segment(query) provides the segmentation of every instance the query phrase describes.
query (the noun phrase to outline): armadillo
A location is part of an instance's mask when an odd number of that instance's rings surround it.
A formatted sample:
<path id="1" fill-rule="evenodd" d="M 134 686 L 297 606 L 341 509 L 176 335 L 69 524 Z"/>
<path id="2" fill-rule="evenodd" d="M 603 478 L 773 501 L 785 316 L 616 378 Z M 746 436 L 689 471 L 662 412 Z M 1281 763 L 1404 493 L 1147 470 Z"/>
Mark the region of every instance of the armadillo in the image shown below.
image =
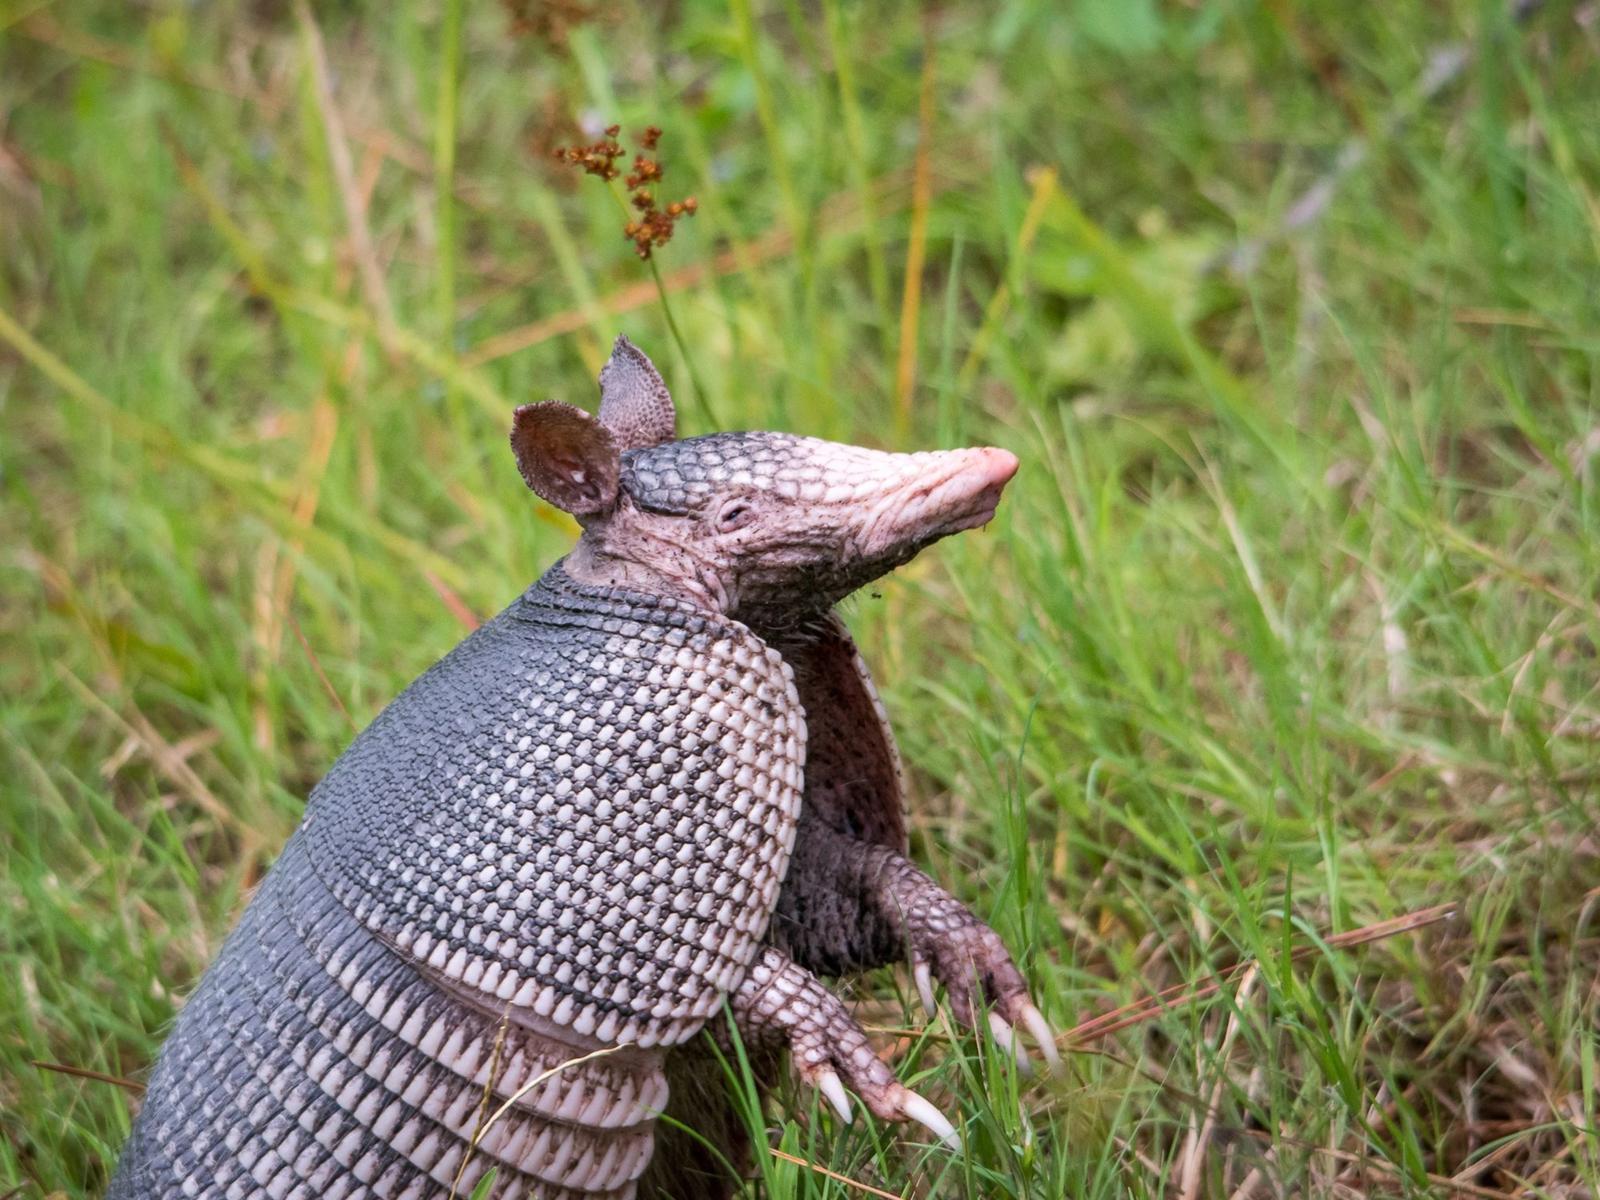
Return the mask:
<path id="1" fill-rule="evenodd" d="M 901 1085 L 823 977 L 906 961 L 931 1016 L 939 981 L 959 1022 L 981 1023 L 1020 1057 L 1019 1025 L 1054 1059 L 1053 1038 L 999 937 L 909 861 L 900 762 L 885 711 L 835 604 L 943 536 L 988 522 L 1018 460 L 999 448 L 894 454 L 768 431 L 678 438 L 671 394 L 644 353 L 620 337 L 600 376 L 599 416 L 554 400 L 517 409 L 510 438 L 522 477 L 540 498 L 575 517 L 583 530 L 574 550 L 405 690 L 359 735 L 310 795 L 304 818 L 175 1022 L 109 1191 L 112 1198 L 529 1196 L 558 1200 L 725 1194 L 743 1146 L 716 1057 L 735 1030 L 758 1062 L 791 1061 L 845 1121 L 853 1093 L 877 1119 L 917 1122 L 953 1146 L 960 1137 L 932 1102 Z"/>

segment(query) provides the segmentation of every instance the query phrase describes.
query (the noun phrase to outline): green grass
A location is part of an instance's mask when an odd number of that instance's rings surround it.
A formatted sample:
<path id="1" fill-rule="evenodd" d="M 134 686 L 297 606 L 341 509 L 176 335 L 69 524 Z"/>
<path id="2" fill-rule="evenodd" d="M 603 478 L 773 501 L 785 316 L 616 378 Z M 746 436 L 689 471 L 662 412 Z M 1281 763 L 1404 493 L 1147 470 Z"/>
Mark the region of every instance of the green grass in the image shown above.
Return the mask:
<path id="1" fill-rule="evenodd" d="M 573 530 L 524 491 L 504 443 L 511 405 L 551 395 L 586 402 L 611 334 L 624 329 L 668 371 L 690 433 L 706 430 L 700 399 L 729 427 L 777 427 L 901 448 L 994 441 L 1025 463 L 990 531 L 950 541 L 849 605 L 911 765 L 915 856 L 1003 933 L 1058 1026 L 1247 963 L 1223 988 L 1069 1049 L 1065 1079 L 1018 1081 L 987 1047 L 938 1027 L 903 1044 L 899 1070 L 962 1121 L 970 1153 L 954 1162 L 863 1122 L 842 1131 L 793 1088 L 766 1110 L 772 1145 L 898 1196 L 1447 1195 L 1600 1194 L 1600 770 L 1600 273 L 1600 83 L 1593 26 L 1558 2 L 1514 28 L 1495 2 L 1372 6 L 1110 3 L 947 6 L 933 24 L 935 105 L 914 390 L 904 431 L 894 408 L 925 28 L 910 6 L 612 5 L 561 43 L 511 36 L 499 5 L 319 5 L 332 93 L 317 88 L 312 34 L 286 5 L 0 5 L 0 629 L 0 1195 L 96 1195 L 129 1125 L 130 1092 L 30 1066 L 34 1059 L 136 1077 L 321 776 L 359 726 L 464 633 L 456 609 L 492 613 L 565 548 Z M 701 201 L 660 261 L 690 366 L 602 188 L 548 162 L 578 117 L 663 126 L 668 193 Z M 904 980 L 886 972 L 848 985 L 871 1026 L 917 1030 Z M 1297 200 L 1357 136 L 1369 147 L 1314 222 L 1285 230 Z M 762 1187 L 773 1197 L 863 1195 L 806 1167 L 771 1158 Z M 1328 938 L 1443 903 L 1452 919 L 1351 948 Z M 1442 47 L 1471 55 L 1462 76 L 1424 101 L 1415 86 Z M 1230 250 L 1261 238 L 1251 270 L 1227 270 Z M 330 122 L 349 136 L 349 172 L 328 151 Z M 363 213 L 371 259 L 354 252 L 350 209 Z"/>

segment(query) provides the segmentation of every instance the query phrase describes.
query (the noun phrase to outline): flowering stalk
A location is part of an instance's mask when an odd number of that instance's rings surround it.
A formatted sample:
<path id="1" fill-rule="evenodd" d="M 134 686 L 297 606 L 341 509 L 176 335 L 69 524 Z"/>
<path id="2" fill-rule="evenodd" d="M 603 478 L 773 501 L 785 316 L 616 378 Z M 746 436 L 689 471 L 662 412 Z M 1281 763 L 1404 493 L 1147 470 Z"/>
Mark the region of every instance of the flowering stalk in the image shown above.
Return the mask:
<path id="1" fill-rule="evenodd" d="M 557 148 L 554 152 L 555 161 L 570 165 L 604 181 L 624 214 L 623 235 L 634 244 L 636 254 L 649 266 L 669 329 L 687 366 L 698 402 L 710 429 L 718 426 L 672 307 L 670 296 L 655 260 L 655 251 L 671 240 L 677 221 L 695 215 L 698 205 L 694 195 L 662 206 L 656 196 L 665 171 L 655 153 L 663 132 L 656 126 L 647 126 L 639 141 L 640 150 L 619 189 L 617 180 L 623 173 L 617 162 L 627 154 L 618 140 L 622 126 L 614 124 L 605 129 L 603 138 L 591 144 Z"/>

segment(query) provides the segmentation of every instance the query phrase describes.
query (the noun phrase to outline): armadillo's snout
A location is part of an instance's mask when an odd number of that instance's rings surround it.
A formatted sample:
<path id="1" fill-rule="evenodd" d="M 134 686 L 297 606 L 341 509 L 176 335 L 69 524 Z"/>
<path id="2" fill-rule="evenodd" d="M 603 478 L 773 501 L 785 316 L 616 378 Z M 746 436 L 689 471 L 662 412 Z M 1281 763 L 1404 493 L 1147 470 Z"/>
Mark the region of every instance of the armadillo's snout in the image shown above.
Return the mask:
<path id="1" fill-rule="evenodd" d="M 899 523 L 903 532 L 919 540 L 941 536 L 987 524 L 994 516 L 1002 491 L 1019 468 L 1016 456 L 1003 448 L 983 447 L 930 454 L 927 469 L 911 482 L 902 500 L 904 506 Z"/>
<path id="2" fill-rule="evenodd" d="M 982 447 L 906 456 L 904 471 L 886 490 L 869 522 L 863 540 L 867 558 L 879 556 L 902 560 L 921 547 L 950 534 L 984 525 L 993 519 L 1003 489 L 1019 468 L 1014 454 L 1000 448 Z"/>

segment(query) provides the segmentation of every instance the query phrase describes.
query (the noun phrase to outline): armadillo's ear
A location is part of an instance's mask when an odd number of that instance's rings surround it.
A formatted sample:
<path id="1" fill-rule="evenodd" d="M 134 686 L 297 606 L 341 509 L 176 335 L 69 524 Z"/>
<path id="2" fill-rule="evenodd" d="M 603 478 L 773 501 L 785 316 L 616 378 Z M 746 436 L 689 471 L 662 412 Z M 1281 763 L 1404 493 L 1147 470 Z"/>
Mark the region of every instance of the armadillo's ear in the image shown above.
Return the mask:
<path id="1" fill-rule="evenodd" d="M 567 403 L 549 401 L 519 407 L 515 412 L 510 441 L 523 479 L 536 494 L 556 507 L 577 516 L 593 516 L 614 507 L 619 492 L 620 459 L 612 433 L 590 414 Z"/>
<path id="2" fill-rule="evenodd" d="M 615 439 L 621 451 L 653 446 L 675 439 L 676 417 L 674 403 L 662 378 L 647 356 L 623 336 L 618 335 L 612 353 L 599 375 L 601 398 L 599 418 Z"/>

